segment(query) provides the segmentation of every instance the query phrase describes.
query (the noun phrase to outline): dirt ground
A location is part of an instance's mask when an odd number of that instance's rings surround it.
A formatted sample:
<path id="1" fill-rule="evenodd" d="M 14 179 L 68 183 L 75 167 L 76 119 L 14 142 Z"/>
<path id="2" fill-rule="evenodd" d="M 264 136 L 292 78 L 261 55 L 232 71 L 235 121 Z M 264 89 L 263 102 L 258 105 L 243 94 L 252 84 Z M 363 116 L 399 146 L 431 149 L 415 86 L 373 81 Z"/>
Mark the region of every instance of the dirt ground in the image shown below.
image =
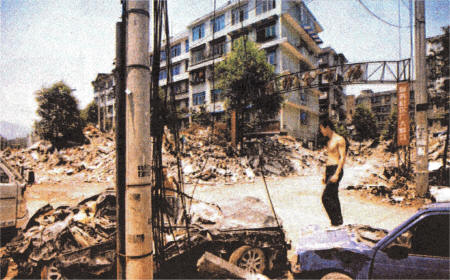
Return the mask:
<path id="1" fill-rule="evenodd" d="M 308 176 L 275 177 L 267 178 L 267 185 L 277 214 L 281 219 L 288 238 L 292 243 L 292 249 L 289 255 L 293 253 L 301 230 L 310 225 L 315 225 L 319 227 L 327 227 L 330 223 L 321 202 L 321 195 L 324 188 L 321 182 L 320 169 Z M 378 198 L 365 196 L 357 192 L 341 189 L 339 194 L 345 224 L 363 224 L 391 230 L 416 212 L 418 206 L 406 206 L 393 205 Z M 37 184 L 26 190 L 26 195 L 30 216 L 38 209 L 48 203 L 55 207 L 62 205 L 73 205 L 85 198 L 100 192 L 109 187 L 115 187 L 110 183 L 99 184 L 85 183 L 73 183 L 72 185 L 50 184 Z M 257 197 L 270 205 L 262 178 L 258 177 L 254 183 L 240 184 L 197 185 L 194 198 L 219 204 L 229 198 L 252 196 Z M 346 186 L 351 179 L 351 174 L 357 174 L 357 170 L 346 170 L 342 183 L 342 187 Z M 192 195 L 193 185 L 187 185 L 185 191 Z"/>

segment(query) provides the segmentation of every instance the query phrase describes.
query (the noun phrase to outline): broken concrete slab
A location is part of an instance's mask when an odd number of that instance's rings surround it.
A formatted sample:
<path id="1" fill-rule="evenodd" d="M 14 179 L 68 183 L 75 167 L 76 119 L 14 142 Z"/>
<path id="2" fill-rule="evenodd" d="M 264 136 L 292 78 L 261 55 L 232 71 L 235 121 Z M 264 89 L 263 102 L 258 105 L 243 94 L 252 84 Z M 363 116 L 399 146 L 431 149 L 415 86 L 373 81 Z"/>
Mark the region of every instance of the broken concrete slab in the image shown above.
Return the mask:
<path id="1" fill-rule="evenodd" d="M 202 256 L 197 263 L 197 268 L 201 276 L 206 277 L 212 279 L 230 279 L 253 279 L 268 280 L 269 278 L 264 275 L 255 273 L 250 273 L 243 269 L 209 252 L 205 252 Z"/>

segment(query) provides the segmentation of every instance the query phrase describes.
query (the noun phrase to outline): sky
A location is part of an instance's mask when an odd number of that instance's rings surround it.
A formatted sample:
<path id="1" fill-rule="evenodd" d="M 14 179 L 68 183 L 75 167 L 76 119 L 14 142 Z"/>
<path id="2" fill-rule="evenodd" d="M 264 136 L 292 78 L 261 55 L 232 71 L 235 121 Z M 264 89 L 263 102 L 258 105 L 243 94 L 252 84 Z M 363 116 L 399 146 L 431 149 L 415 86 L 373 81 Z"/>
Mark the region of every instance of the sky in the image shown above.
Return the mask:
<path id="1" fill-rule="evenodd" d="M 91 83 L 98 73 L 108 73 L 112 72 L 115 53 L 115 23 L 120 20 L 121 12 L 120 0 L 0 0 L 0 121 L 5 121 L 30 127 L 37 118 L 36 109 L 35 92 L 56 82 L 63 80 L 73 89 L 81 110 L 93 99 L 93 89 Z M 360 0 L 372 11 L 384 20 L 399 26 L 399 4 L 401 33 L 399 41 L 398 28 L 385 24 L 368 13 L 357 0 L 306 0 L 307 5 L 325 30 L 318 35 L 324 42 L 321 47 L 330 46 L 347 57 L 349 62 L 388 60 L 396 60 L 410 57 L 410 39 L 408 0 Z M 169 17 L 171 34 L 182 32 L 190 22 L 213 10 L 215 0 L 168 0 Z M 426 37 L 442 34 L 441 27 L 450 24 L 449 12 L 450 0 L 427 0 L 425 5 L 426 13 Z M 357 94 L 362 89 L 374 86 L 355 86 L 347 89 L 347 94 Z M 216 0 L 216 7 L 226 4 L 226 0 Z M 377 87 L 378 90 L 392 89 L 392 85 L 387 87 Z"/>

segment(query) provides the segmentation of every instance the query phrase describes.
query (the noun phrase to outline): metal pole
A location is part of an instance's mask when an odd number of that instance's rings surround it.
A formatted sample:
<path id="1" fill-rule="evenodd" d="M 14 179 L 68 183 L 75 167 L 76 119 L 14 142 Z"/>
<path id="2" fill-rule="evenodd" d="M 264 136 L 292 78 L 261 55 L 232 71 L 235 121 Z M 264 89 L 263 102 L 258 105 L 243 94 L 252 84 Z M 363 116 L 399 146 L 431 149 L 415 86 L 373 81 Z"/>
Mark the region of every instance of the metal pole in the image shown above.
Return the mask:
<path id="1" fill-rule="evenodd" d="M 126 14 L 127 18 L 127 51 L 126 55 L 127 59 L 126 121 L 126 185 L 125 206 L 126 236 L 125 240 L 126 258 L 126 279 L 153 279 L 153 243 L 151 206 L 152 168 L 152 143 L 150 135 L 150 72 L 148 51 L 149 41 L 149 2 L 141 0 L 127 0 Z"/>
<path id="2" fill-rule="evenodd" d="M 428 106 L 427 102 L 426 79 L 426 57 L 425 24 L 425 11 L 424 0 L 415 0 L 415 55 L 416 59 L 415 68 L 416 74 L 415 97 L 416 108 L 415 110 L 416 132 L 416 191 L 419 196 L 424 196 L 428 191 L 428 138 L 427 115 L 427 110 Z"/>
<path id="3" fill-rule="evenodd" d="M 126 183 L 125 179 L 126 157 L 126 125 L 125 119 L 126 105 L 125 95 L 126 83 L 126 43 L 125 38 L 126 34 L 125 27 L 125 11 L 123 8 L 122 17 L 122 22 L 118 22 L 116 25 L 116 68 L 114 74 L 115 74 L 116 84 L 115 93 L 116 97 L 115 116 L 116 128 L 115 132 L 116 150 L 116 212 L 117 222 L 116 249 L 117 279 L 125 279 L 125 221 L 125 191 Z"/>

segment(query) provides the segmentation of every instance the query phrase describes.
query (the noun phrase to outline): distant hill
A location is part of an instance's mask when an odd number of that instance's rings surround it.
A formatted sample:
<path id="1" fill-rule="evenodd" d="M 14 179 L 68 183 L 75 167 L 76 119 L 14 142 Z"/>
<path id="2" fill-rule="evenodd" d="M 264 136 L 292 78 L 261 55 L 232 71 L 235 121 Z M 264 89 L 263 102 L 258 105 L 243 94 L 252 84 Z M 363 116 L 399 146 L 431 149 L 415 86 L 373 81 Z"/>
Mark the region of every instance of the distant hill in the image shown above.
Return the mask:
<path id="1" fill-rule="evenodd" d="M 0 135 L 5 138 L 9 140 L 21 137 L 25 137 L 30 131 L 30 129 L 24 126 L 7 122 L 5 121 L 0 121 Z"/>

